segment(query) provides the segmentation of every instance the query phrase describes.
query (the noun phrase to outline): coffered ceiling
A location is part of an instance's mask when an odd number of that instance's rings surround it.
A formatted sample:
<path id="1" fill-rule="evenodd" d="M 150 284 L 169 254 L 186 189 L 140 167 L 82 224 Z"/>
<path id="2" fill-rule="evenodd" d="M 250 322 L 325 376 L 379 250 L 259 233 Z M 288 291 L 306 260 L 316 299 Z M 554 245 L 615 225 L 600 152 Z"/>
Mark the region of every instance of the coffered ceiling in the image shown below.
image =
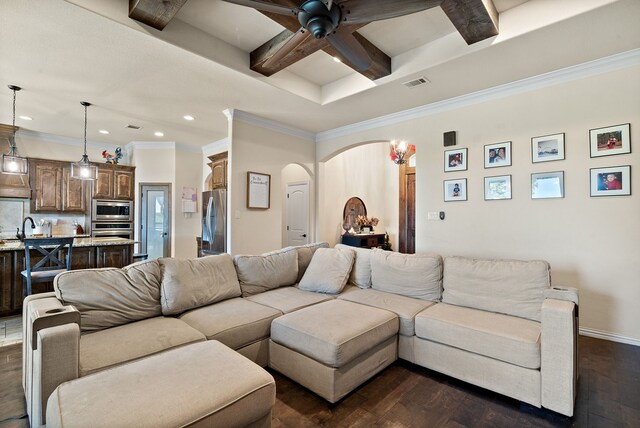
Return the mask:
<path id="1" fill-rule="evenodd" d="M 0 123 L 11 122 L 11 92 L 6 86 L 13 83 L 25 89 L 18 94 L 17 114 L 34 117 L 30 122 L 18 120 L 17 125 L 38 132 L 76 138 L 82 137 L 83 111 L 80 101 L 85 100 L 94 104 L 89 111 L 89 139 L 98 143 L 124 145 L 131 141 L 172 141 L 200 147 L 227 136 L 227 122 L 222 110 L 235 108 L 309 132 L 316 133 L 522 79 L 640 47 L 640 2 L 633 0 L 493 0 L 499 15 L 499 36 L 468 46 L 440 7 L 401 17 L 370 23 L 358 31 L 392 59 L 391 75 L 372 81 L 320 50 L 268 78 L 250 69 L 249 53 L 283 31 L 283 27 L 256 10 L 216 0 L 188 0 L 162 32 L 128 18 L 128 0 L 0 0 Z M 424 76 L 430 83 L 409 89 L 401 83 Z M 184 114 L 196 117 L 194 121 L 183 120 Z M 140 130 L 125 128 L 129 125 L 141 126 Z M 110 131 L 108 135 L 98 134 L 99 129 Z M 153 136 L 156 131 L 164 132 L 164 137 Z"/>

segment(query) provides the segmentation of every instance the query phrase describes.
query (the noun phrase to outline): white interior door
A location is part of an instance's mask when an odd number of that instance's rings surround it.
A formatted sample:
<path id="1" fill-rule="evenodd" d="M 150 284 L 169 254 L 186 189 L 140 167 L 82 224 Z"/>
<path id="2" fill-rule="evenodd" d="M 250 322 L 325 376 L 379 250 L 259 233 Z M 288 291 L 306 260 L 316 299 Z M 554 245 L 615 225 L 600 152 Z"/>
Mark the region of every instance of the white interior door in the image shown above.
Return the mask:
<path id="1" fill-rule="evenodd" d="M 155 259 L 161 257 L 170 257 L 171 230 L 170 225 L 170 185 L 141 184 L 141 215 L 140 228 L 141 252 L 148 254 L 149 259 Z"/>
<path id="2" fill-rule="evenodd" d="M 286 220 L 287 228 L 287 245 L 292 246 L 303 245 L 309 243 L 309 182 L 291 183 L 287 184 Z"/>

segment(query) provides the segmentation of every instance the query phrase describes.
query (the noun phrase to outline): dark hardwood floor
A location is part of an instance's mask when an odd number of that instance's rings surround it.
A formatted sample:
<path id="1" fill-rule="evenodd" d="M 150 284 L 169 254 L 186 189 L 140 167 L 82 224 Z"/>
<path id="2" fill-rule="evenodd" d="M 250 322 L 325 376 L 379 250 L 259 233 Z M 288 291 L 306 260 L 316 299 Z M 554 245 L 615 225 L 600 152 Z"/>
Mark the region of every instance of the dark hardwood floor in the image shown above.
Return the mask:
<path id="1" fill-rule="evenodd" d="M 581 336 L 579 342 L 579 388 L 574 417 L 570 418 L 525 404 L 406 362 L 398 361 L 339 402 L 333 405 L 284 377 L 272 371 L 277 383 L 277 399 L 273 414 L 273 427 L 522 427 L 640 427 L 640 347 L 622 344 Z M 0 428 L 28 427 L 21 383 L 21 345 L 13 345 L 0 348 Z"/>

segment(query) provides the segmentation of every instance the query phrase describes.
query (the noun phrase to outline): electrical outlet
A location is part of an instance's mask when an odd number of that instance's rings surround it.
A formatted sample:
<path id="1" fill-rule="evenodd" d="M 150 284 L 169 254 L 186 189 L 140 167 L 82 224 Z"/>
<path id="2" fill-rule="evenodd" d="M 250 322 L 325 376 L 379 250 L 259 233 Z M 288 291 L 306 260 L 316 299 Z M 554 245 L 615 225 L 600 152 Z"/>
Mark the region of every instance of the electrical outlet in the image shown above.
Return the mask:
<path id="1" fill-rule="evenodd" d="M 439 219 L 439 213 L 437 212 L 428 212 L 427 220 L 430 221 L 434 221 Z"/>

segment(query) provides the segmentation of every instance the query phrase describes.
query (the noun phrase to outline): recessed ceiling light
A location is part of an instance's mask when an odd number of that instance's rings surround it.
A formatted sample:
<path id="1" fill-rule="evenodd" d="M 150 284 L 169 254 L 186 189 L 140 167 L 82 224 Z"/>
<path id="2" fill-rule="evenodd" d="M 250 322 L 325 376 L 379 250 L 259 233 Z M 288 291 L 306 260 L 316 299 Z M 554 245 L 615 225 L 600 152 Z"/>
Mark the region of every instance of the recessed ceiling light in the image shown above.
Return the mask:
<path id="1" fill-rule="evenodd" d="M 335 56 L 334 55 L 333 59 L 335 62 L 340 63 L 342 62 L 341 59 Z"/>
<path id="2" fill-rule="evenodd" d="M 99 133 L 107 135 L 108 133 L 109 135 L 109 131 L 107 130 L 99 130 Z"/>
<path id="3" fill-rule="evenodd" d="M 154 131 L 154 135 L 158 137 L 163 137 L 164 135 L 164 133 L 160 131 L 156 131 L 155 133 Z"/>
<path id="4" fill-rule="evenodd" d="M 25 120 L 29 121 L 33 120 L 33 118 L 25 115 L 21 115 L 20 117 L 19 115 L 19 118 Z"/>
<path id="5" fill-rule="evenodd" d="M 190 115 L 186 115 L 182 117 L 184 118 L 184 119 L 188 121 L 192 121 L 196 119 L 192 116 Z"/>

